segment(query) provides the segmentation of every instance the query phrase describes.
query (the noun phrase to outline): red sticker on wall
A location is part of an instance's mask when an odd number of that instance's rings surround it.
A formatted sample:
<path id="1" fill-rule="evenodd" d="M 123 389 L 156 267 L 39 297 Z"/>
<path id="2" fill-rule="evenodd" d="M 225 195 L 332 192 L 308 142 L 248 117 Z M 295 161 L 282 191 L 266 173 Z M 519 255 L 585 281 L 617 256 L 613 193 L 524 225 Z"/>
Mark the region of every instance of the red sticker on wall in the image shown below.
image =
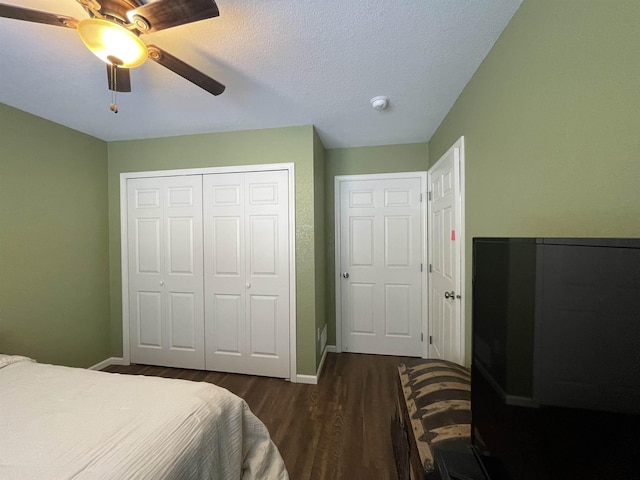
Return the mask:
<path id="1" fill-rule="evenodd" d="M 451 233 L 451 240 L 454 241 L 455 241 L 455 230 L 452 230 Z"/>

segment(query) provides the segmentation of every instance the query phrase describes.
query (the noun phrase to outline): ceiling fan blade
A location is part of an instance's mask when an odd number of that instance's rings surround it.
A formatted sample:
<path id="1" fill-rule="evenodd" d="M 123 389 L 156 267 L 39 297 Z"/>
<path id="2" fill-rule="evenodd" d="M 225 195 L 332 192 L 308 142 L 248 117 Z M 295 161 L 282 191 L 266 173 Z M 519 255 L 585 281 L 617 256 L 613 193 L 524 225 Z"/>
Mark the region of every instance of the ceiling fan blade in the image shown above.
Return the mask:
<path id="1" fill-rule="evenodd" d="M 30 9 L 18 7 L 12 5 L 0 4 L 0 17 L 26 21 L 57 26 L 71 28 L 75 29 L 78 22 L 78 20 L 72 17 Z"/>
<path id="2" fill-rule="evenodd" d="M 158 0 L 128 11 L 127 14 L 128 20 L 137 25 L 138 29 L 143 33 L 153 32 L 214 17 L 219 16 L 219 10 L 214 0 Z"/>
<path id="3" fill-rule="evenodd" d="M 220 83 L 172 55 L 152 45 L 148 45 L 149 54 L 149 58 L 212 94 L 217 95 L 223 93 L 226 87 Z"/>
<path id="4" fill-rule="evenodd" d="M 107 71 L 108 85 L 109 90 L 120 92 L 131 92 L 130 70 L 126 68 L 116 67 L 106 64 Z M 112 68 L 116 75 L 115 84 L 113 81 Z"/>

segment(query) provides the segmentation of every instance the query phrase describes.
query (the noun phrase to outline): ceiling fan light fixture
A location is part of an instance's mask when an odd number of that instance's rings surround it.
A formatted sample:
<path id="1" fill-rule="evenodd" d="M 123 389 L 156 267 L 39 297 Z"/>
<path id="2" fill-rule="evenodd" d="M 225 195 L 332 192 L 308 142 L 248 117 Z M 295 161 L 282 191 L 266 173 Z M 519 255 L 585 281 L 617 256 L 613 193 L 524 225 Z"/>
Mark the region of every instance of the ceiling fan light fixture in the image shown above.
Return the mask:
<path id="1" fill-rule="evenodd" d="M 77 31 L 85 46 L 95 55 L 107 64 L 113 64 L 125 68 L 133 68 L 142 65 L 148 57 L 148 51 L 144 42 L 135 34 L 119 24 L 108 20 L 96 18 L 88 18 L 78 22 Z"/>

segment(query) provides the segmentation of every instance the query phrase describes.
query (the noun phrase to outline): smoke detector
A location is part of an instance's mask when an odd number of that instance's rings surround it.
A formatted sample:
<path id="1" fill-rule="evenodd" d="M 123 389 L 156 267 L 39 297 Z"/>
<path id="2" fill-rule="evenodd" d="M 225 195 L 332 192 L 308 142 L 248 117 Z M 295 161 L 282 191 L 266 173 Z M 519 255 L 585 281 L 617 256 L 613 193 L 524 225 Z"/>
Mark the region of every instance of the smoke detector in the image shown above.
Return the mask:
<path id="1" fill-rule="evenodd" d="M 385 96 L 376 96 L 372 98 L 371 98 L 370 102 L 372 107 L 376 110 L 382 110 L 386 109 L 389 103 L 389 98 Z"/>

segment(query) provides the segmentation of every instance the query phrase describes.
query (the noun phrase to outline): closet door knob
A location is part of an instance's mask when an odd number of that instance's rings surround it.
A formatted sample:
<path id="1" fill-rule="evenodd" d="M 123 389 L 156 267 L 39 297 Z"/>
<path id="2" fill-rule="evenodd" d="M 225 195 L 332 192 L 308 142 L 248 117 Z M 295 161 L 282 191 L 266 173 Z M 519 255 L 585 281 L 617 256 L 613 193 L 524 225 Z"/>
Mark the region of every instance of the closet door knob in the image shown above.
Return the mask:
<path id="1" fill-rule="evenodd" d="M 251 288 L 251 283 L 249 282 L 246 283 L 246 288 L 249 289 Z"/>
<path id="2" fill-rule="evenodd" d="M 160 286 L 164 286 L 164 281 L 161 281 L 159 282 Z"/>

